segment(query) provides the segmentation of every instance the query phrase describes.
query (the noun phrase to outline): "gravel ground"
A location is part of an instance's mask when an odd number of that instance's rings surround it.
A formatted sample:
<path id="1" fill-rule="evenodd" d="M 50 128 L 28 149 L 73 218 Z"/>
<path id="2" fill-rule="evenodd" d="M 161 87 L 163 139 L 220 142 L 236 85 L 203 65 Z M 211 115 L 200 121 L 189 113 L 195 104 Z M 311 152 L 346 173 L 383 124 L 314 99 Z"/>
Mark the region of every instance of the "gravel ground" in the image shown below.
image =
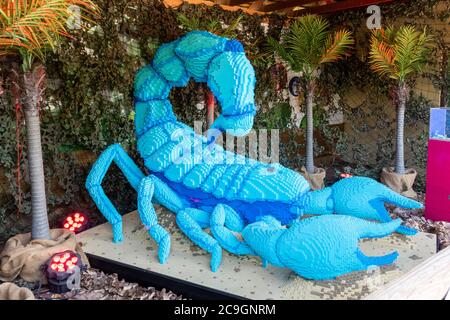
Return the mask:
<path id="1" fill-rule="evenodd" d="M 405 225 L 416 229 L 423 232 L 432 233 L 437 235 L 439 244 L 439 250 L 441 250 L 449 246 L 450 246 L 450 223 L 441 221 L 436 222 L 425 218 L 423 209 L 410 210 L 408 209 L 403 209 L 396 207 L 387 207 L 394 219 L 398 217 L 405 221 Z M 424 203 L 424 194 L 418 196 L 418 201 Z"/>
<path id="2" fill-rule="evenodd" d="M 36 299 L 47 300 L 183 300 L 182 296 L 174 293 L 165 289 L 159 291 L 152 287 L 145 288 L 140 286 L 136 283 L 130 283 L 123 280 L 119 280 L 116 274 L 108 275 L 99 270 L 93 268 L 89 268 L 82 273 L 80 289 L 63 294 L 53 294 L 43 285 L 40 289 L 37 284 L 27 282 L 21 279 L 14 280 L 14 283 L 21 287 L 26 287 L 32 290 Z"/>
<path id="3" fill-rule="evenodd" d="M 61 295 L 51 294 L 46 287 L 37 288 L 36 284 L 26 282 L 20 279 L 14 281 L 17 285 L 30 288 L 38 299 L 58 299 L 81 300 L 128 300 L 132 299 L 137 300 L 181 300 L 183 297 L 165 289 L 159 291 L 152 287 L 146 288 L 142 287 L 135 283 L 130 283 L 123 280 L 119 280 L 116 274 L 108 275 L 97 269 L 90 268 L 83 272 L 80 290 L 71 292 Z M 423 210 L 410 210 L 389 206 L 388 209 L 394 219 L 399 217 L 405 221 L 405 225 L 415 228 L 421 231 L 436 234 L 438 238 L 440 251 L 450 245 L 450 223 L 446 222 L 436 222 L 425 219 Z M 419 195 L 419 201 L 424 203 L 424 195 Z"/>

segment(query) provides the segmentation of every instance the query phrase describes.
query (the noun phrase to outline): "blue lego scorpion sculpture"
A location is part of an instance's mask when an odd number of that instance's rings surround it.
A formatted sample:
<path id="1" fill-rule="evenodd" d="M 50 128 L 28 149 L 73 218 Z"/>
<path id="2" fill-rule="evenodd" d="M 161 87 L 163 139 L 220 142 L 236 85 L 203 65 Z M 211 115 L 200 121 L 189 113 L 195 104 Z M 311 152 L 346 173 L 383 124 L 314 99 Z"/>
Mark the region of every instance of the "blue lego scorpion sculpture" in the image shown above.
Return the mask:
<path id="1" fill-rule="evenodd" d="M 358 248 L 358 240 L 362 238 L 383 237 L 395 231 L 412 236 L 416 231 L 401 225 L 400 219 L 392 220 L 384 206 L 384 201 L 406 208 L 421 208 L 421 204 L 400 195 L 371 179 L 362 177 L 346 178 L 320 191 L 311 191 L 307 181 L 299 174 L 278 164 L 262 163 L 225 150 L 210 138 L 194 133 L 193 129 L 176 120 L 168 97 L 172 87 L 185 86 L 191 77 L 198 82 L 206 82 L 221 105 L 222 113 L 213 124 L 212 128 L 241 136 L 246 134 L 252 129 L 255 112 L 254 96 L 255 80 L 254 70 L 246 57 L 241 43 L 201 31 L 193 31 L 178 40 L 162 45 L 156 53 L 152 62 L 137 73 L 134 85 L 137 148 L 151 174 L 147 177 L 118 144 L 107 147 L 93 166 L 86 182 L 86 187 L 99 209 L 112 226 L 113 242 L 122 242 L 122 218 L 103 191 L 101 183 L 112 161 L 120 168 L 138 195 L 138 211 L 143 224 L 157 244 L 160 263 L 164 263 L 170 254 L 170 235 L 159 223 L 152 203 L 158 203 L 175 213 L 178 226 L 193 242 L 211 254 L 210 268 L 216 272 L 221 262 L 222 248 L 236 255 L 260 255 L 265 267 L 267 263 L 291 269 L 301 276 L 311 279 L 329 279 L 352 271 L 365 270 L 369 266 L 393 263 L 397 256 L 396 252 L 380 257 L 365 256 Z M 305 214 L 317 216 L 300 219 Z M 234 234 L 241 233 L 243 241 Z M 211 235 L 203 230 L 210 228 Z M 382 223 L 364 220 L 376 220 Z"/>

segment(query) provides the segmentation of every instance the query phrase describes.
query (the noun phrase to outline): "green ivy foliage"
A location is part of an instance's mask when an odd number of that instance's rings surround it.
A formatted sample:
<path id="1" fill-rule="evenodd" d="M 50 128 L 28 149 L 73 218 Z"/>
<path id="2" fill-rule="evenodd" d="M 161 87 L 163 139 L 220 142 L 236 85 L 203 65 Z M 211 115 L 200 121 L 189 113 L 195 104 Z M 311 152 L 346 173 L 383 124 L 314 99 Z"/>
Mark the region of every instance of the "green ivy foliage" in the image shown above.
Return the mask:
<path id="1" fill-rule="evenodd" d="M 93 159 L 111 143 L 120 143 L 145 171 L 136 149 L 133 115 L 133 81 L 136 71 L 151 60 L 156 49 L 160 44 L 174 40 L 185 33 L 176 16 L 180 12 L 189 17 L 203 17 L 229 24 L 242 14 L 238 12 L 225 12 L 218 7 L 184 5 L 176 10 L 166 8 L 159 0 L 96 0 L 103 13 L 94 28 L 74 31 L 73 38 L 64 42 L 58 52 L 49 56 L 46 63 L 47 79 L 46 101 L 41 110 L 41 125 L 49 214 L 53 224 L 57 223 L 60 214 L 83 205 L 94 216 L 97 211 L 83 186 Z M 23 157 L 20 164 L 22 176 L 22 202 L 18 211 L 19 197 L 16 182 L 17 158 L 16 149 L 16 117 L 12 99 L 8 92 L 9 75 L 11 71 L 7 65 L 1 65 L 2 86 L 5 90 L 0 99 L 0 138 L 2 142 L 0 146 L 0 189 L 0 242 L 25 227 L 26 223 L 17 230 L 17 220 L 26 220 L 30 211 L 26 156 L 24 124 L 20 123 L 20 142 L 24 147 Z M 254 59 L 258 79 L 257 92 L 265 92 L 264 96 L 257 93 L 259 104 L 266 105 L 268 100 L 277 100 L 278 96 L 265 79 L 272 80 L 264 75 L 271 64 L 261 63 L 267 57 L 264 46 L 265 34 L 261 24 L 263 17 L 245 15 L 240 22 L 241 28 L 237 37 L 245 46 L 253 49 L 249 53 Z M 199 110 L 194 106 L 203 98 L 200 85 L 191 82 L 187 87 L 172 90 L 170 97 L 177 115 L 184 122 L 192 125 L 194 120 L 204 120 L 206 110 Z M 106 176 L 103 185 L 106 193 L 122 214 L 136 209 L 136 195 L 117 168 L 113 166 Z M 276 38 L 280 35 L 282 18 L 274 16 L 269 18 L 271 26 L 267 32 Z"/>
<path id="2" fill-rule="evenodd" d="M 49 213 L 53 226 L 61 215 L 73 209 L 81 209 L 97 219 L 102 220 L 85 189 L 84 183 L 92 162 L 102 150 L 112 143 L 120 143 L 145 172 L 142 162 L 137 153 L 133 120 L 133 79 L 137 70 L 150 61 L 158 45 L 175 39 L 185 33 L 176 17 L 180 12 L 190 18 L 199 19 L 203 17 L 229 25 L 242 13 L 225 11 L 217 7 L 184 4 L 175 10 L 166 8 L 159 0 L 96 0 L 103 13 L 95 28 L 74 31 L 73 38 L 64 42 L 58 52 L 49 56 L 46 65 L 48 77 L 45 103 L 40 111 Z M 343 95 L 350 86 L 360 87 L 368 84 L 374 88 L 367 102 L 372 104 L 376 114 L 376 96 L 389 94 L 389 86 L 371 73 L 363 61 L 355 56 L 345 61 L 328 66 L 321 77 L 322 85 L 316 102 L 318 142 L 317 153 L 330 153 L 336 158 L 352 149 L 352 160 L 356 173 L 377 177 L 380 168 L 393 159 L 393 131 L 383 127 L 383 113 L 379 115 L 378 128 L 387 132 L 380 141 L 376 159 L 367 159 L 366 149 L 355 138 L 345 135 L 341 127 L 329 126 L 327 113 L 332 112 L 334 95 Z M 302 154 L 303 142 L 300 136 L 302 128 L 293 128 L 289 122 L 291 111 L 284 96 L 276 89 L 278 80 L 270 70 L 273 63 L 265 44 L 266 35 L 278 39 L 286 18 L 275 14 L 265 17 L 244 15 L 237 36 L 247 50 L 247 54 L 255 67 L 257 80 L 255 96 L 259 112 L 254 126 L 258 128 L 281 128 L 281 164 L 298 169 L 304 161 Z M 21 184 L 21 204 L 18 211 L 19 197 L 16 175 L 17 166 L 16 115 L 12 98 L 8 93 L 10 71 L 7 65 L 1 65 L 0 91 L 5 91 L 0 96 L 0 236 L 0 243 L 12 234 L 29 229 L 30 194 L 27 180 L 26 145 L 20 165 L 23 178 Z M 184 88 L 173 88 L 170 97 L 177 115 L 185 123 L 193 126 L 193 121 L 205 119 L 205 110 L 197 110 L 196 105 L 204 96 L 202 86 L 192 82 Z M 106 193 L 122 214 L 136 209 L 136 195 L 119 170 L 114 165 L 106 176 L 103 185 Z M 413 95 L 407 110 L 407 121 L 427 122 L 428 105 L 424 99 Z M 414 157 L 410 157 L 408 165 L 425 169 L 426 133 L 421 137 L 410 137 Z M 334 26 L 347 25 L 356 29 L 365 16 L 359 10 L 331 17 Z M 412 10 L 427 11 L 429 1 L 417 1 L 417 6 L 394 5 L 389 13 L 390 17 L 401 16 Z M 348 122 L 366 115 L 358 109 L 350 109 L 343 104 L 343 112 Z M 19 127 L 20 143 L 24 145 L 24 124 L 21 118 Z M 366 128 L 362 125 L 354 129 L 363 135 Z M 266 34 L 261 22 L 269 22 Z M 423 187 L 423 173 L 418 182 Z"/>

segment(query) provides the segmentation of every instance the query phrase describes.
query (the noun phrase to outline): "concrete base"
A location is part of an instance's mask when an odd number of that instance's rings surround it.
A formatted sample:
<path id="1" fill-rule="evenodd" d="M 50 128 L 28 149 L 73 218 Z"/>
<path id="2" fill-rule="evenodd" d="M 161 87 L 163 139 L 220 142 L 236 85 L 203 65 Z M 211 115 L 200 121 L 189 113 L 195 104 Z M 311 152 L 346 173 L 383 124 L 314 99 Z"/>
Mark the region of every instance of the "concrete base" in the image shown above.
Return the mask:
<path id="1" fill-rule="evenodd" d="M 397 249 L 400 255 L 395 264 L 385 267 L 364 272 L 356 272 L 328 281 L 312 281 L 303 279 L 287 269 L 270 266 L 265 269 L 261 267 L 261 261 L 258 257 L 248 256 L 236 256 L 224 251 L 222 265 L 217 273 L 211 272 L 209 266 L 210 256 L 181 233 L 175 222 L 174 214 L 161 207 L 156 207 L 160 223 L 171 235 L 172 244 L 171 253 L 167 263 L 162 265 L 158 262 L 156 244 L 149 236 L 135 211 L 123 216 L 124 234 L 124 242 L 116 245 L 112 241 L 111 225 L 106 223 L 80 233 L 77 237 L 82 244 L 85 252 L 137 267 L 240 296 L 252 299 L 359 299 L 378 289 L 389 282 L 399 277 L 436 253 L 436 235 L 420 233 L 412 238 L 395 234 L 383 239 L 361 240 L 361 250 L 368 255 L 382 255 Z"/>

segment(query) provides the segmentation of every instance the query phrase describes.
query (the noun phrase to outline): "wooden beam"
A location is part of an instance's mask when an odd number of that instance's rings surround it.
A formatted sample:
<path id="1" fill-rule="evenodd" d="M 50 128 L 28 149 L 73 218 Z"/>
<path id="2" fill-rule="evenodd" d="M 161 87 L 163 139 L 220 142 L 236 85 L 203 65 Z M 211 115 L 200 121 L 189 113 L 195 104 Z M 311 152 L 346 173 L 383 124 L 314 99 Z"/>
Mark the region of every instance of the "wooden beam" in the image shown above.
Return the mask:
<path id="1" fill-rule="evenodd" d="M 393 2 L 396 0 L 344 0 L 346 1 L 337 2 L 325 5 L 314 7 L 296 11 L 295 16 L 307 14 L 325 14 L 332 13 L 340 11 L 349 10 L 363 7 L 367 7 L 371 5 L 383 4 Z"/>
<path id="2" fill-rule="evenodd" d="M 257 11 L 265 12 L 269 12 L 286 9 L 289 8 L 299 6 L 316 2 L 318 2 L 318 0 L 288 0 L 286 1 L 277 1 L 277 2 L 266 5 L 258 9 L 260 10 Z"/>
<path id="3" fill-rule="evenodd" d="M 250 5 L 248 9 L 251 10 L 257 11 L 261 11 L 260 9 L 264 7 L 264 4 L 265 0 L 257 0 L 255 1 Z"/>
<path id="4" fill-rule="evenodd" d="M 250 3 L 254 1 L 255 0 L 216 0 L 215 3 L 221 5 L 234 6 L 238 6 L 244 4 Z"/>
<path id="5" fill-rule="evenodd" d="M 450 247 L 439 252 L 411 270 L 398 279 L 393 281 L 365 298 L 367 300 L 442 300 L 449 294 L 450 284 Z"/>

